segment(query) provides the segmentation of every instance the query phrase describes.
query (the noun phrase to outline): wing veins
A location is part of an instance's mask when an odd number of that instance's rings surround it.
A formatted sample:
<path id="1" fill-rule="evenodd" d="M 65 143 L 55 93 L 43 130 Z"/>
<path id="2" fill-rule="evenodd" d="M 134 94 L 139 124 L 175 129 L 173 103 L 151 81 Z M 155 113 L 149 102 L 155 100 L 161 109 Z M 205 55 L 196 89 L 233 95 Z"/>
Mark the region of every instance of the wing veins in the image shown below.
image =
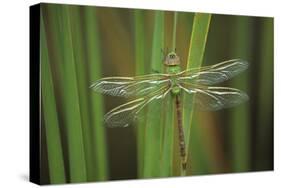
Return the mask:
<path id="1" fill-rule="evenodd" d="M 230 60 L 219 63 L 214 65 L 198 68 L 191 69 L 189 70 L 183 71 L 177 74 L 177 79 L 179 83 L 192 83 L 202 85 L 211 85 L 215 84 L 220 83 L 229 79 L 230 79 L 246 69 L 248 67 L 248 63 L 247 62 L 240 59 L 232 59 L 234 60 Z"/>
<path id="2" fill-rule="evenodd" d="M 90 87 L 91 88 L 96 91 L 101 93 L 110 95 L 115 96 L 127 97 L 134 96 L 143 96 L 160 88 L 164 85 L 167 85 L 169 82 L 169 77 L 165 74 L 153 74 L 151 75 L 140 76 L 134 77 L 110 77 L 101 79 L 93 83 Z"/>
<path id="3" fill-rule="evenodd" d="M 170 88 L 169 84 L 157 90 L 145 97 L 140 98 L 121 105 L 113 109 L 106 114 L 104 119 L 107 124 L 111 127 L 125 127 L 129 125 L 131 121 L 135 119 L 137 114 L 148 104 L 152 101 L 163 97 L 168 93 L 170 89 Z M 129 105 L 136 103 L 135 105 L 131 106 Z"/>
<path id="4" fill-rule="evenodd" d="M 180 84 L 179 87 L 183 89 L 186 93 L 191 94 L 193 97 L 193 103 L 197 105 L 200 109 L 205 110 L 219 110 L 219 109 L 231 107 L 239 104 L 247 100 L 248 100 L 248 98 L 247 94 L 240 90 L 234 88 L 224 87 L 211 87 L 191 85 L 184 84 Z"/>

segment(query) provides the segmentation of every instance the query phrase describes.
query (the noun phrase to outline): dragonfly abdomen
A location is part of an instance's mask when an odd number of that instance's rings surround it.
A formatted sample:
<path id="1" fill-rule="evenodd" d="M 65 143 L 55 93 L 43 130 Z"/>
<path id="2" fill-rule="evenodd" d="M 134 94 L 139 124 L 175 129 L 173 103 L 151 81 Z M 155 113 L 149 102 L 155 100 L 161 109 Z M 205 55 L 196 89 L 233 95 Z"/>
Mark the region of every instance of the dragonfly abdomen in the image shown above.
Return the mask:
<path id="1" fill-rule="evenodd" d="M 182 163 L 182 169 L 185 170 L 186 168 L 186 152 L 185 147 L 186 149 L 185 143 L 184 132 L 182 122 L 182 113 L 181 104 L 179 99 L 179 95 L 176 95 L 175 97 L 176 109 L 178 125 L 179 142 L 180 152 Z"/>

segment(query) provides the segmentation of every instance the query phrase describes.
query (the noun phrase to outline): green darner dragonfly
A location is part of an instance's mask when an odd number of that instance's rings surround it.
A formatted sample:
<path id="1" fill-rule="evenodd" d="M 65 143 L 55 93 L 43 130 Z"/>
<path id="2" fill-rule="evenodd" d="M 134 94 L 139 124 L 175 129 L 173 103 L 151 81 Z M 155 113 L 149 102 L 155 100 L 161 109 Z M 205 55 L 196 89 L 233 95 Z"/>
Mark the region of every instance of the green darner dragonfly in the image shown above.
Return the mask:
<path id="1" fill-rule="evenodd" d="M 246 69 L 247 69 L 248 65 L 246 61 L 239 59 L 228 60 L 214 65 L 200 68 L 196 68 L 184 71 L 180 71 L 180 58 L 175 52 L 171 52 L 164 58 L 164 64 L 166 68 L 166 74 L 154 74 L 132 77 L 109 77 L 98 80 L 90 86 L 94 91 L 109 95 L 123 97 L 136 97 L 138 98 L 117 107 L 108 112 L 104 118 L 105 123 L 110 127 L 126 127 L 132 123 L 136 118 L 138 114 L 145 106 L 158 99 L 163 99 L 170 94 L 175 102 L 177 118 L 177 125 L 179 133 L 179 144 L 183 170 L 186 168 L 186 155 L 184 133 L 182 122 L 182 106 L 181 101 L 185 95 L 193 98 L 193 102 L 199 109 L 206 110 L 210 110 L 214 111 L 234 106 L 248 100 L 247 94 L 235 88 L 223 87 L 215 87 L 211 85 L 217 84 L 230 79 Z"/>

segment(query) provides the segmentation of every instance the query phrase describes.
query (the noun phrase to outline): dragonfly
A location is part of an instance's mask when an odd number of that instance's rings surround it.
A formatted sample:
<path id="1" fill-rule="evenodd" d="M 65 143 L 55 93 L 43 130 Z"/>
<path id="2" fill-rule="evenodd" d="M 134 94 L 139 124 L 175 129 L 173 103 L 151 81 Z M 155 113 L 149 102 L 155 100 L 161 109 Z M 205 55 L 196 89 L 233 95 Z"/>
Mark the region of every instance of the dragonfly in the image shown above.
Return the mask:
<path id="1" fill-rule="evenodd" d="M 181 71 L 180 62 L 180 57 L 173 51 L 166 55 L 163 61 L 165 68 L 165 73 L 157 73 L 132 77 L 106 77 L 96 81 L 90 86 L 95 92 L 97 92 L 108 95 L 128 98 L 129 97 L 134 97 L 136 98 L 111 110 L 105 114 L 104 119 L 105 123 L 110 127 L 127 127 L 133 123 L 142 109 L 149 104 L 160 99 L 165 99 L 166 96 L 170 95 L 175 105 L 177 124 L 179 139 L 180 156 L 183 169 L 186 169 L 187 159 L 182 117 L 183 109 L 184 96 L 192 98 L 193 105 L 202 110 L 216 111 L 218 110 L 235 106 L 248 100 L 248 95 L 244 92 L 235 88 L 212 86 L 218 84 L 230 79 L 248 68 L 248 62 L 241 59 L 233 59 L 209 66 Z"/>

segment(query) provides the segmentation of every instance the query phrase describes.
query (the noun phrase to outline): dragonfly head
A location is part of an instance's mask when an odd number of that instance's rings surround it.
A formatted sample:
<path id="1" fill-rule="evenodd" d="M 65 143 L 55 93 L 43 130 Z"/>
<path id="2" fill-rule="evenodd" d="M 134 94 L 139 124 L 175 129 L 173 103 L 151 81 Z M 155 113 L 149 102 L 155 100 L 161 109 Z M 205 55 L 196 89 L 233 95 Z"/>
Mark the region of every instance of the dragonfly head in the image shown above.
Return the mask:
<path id="1" fill-rule="evenodd" d="M 165 58 L 164 63 L 166 66 L 170 66 L 179 65 L 180 63 L 180 59 L 178 55 L 174 52 L 170 52 Z"/>

